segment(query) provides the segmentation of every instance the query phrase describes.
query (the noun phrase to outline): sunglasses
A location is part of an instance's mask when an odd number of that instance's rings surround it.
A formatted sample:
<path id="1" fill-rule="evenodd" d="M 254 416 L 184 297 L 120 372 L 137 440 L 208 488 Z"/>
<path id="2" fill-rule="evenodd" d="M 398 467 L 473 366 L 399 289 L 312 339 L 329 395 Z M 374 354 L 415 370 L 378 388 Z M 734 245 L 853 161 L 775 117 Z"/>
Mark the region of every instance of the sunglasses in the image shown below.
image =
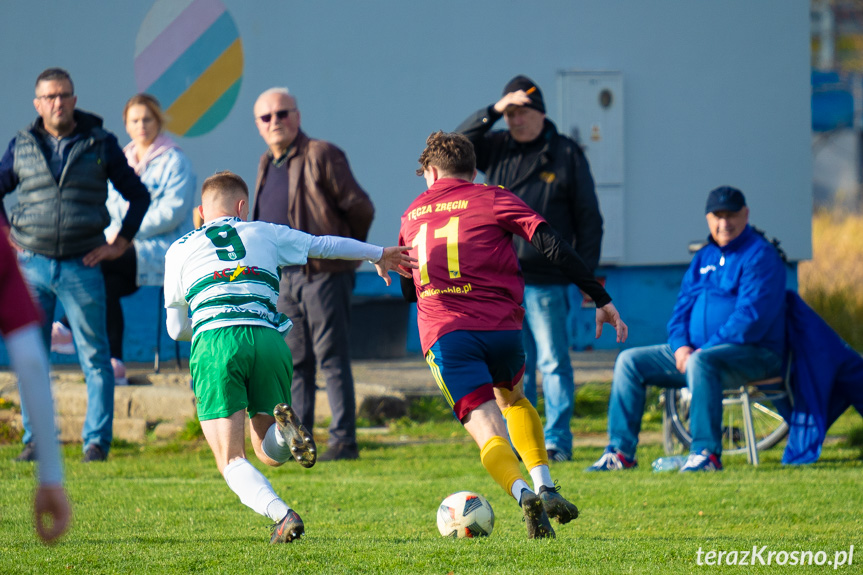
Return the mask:
<path id="1" fill-rule="evenodd" d="M 292 109 L 277 110 L 275 114 L 270 113 L 259 116 L 258 118 L 262 123 L 269 124 L 272 119 L 274 115 L 278 121 L 285 120 L 289 116 L 290 112 L 298 110 L 296 108 L 290 108 Z"/>

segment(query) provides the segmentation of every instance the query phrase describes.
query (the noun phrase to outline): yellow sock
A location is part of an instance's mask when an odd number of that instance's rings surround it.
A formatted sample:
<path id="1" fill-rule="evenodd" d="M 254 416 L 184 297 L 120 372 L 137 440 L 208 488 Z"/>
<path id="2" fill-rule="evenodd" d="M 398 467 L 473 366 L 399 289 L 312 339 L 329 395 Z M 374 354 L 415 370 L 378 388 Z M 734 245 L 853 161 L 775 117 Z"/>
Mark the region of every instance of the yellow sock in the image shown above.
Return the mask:
<path id="1" fill-rule="evenodd" d="M 481 462 L 492 477 L 504 490 L 507 494 L 511 494 L 511 487 L 518 479 L 522 479 L 519 463 L 506 439 L 500 436 L 495 436 L 488 440 L 481 450 Z"/>
<path id="2" fill-rule="evenodd" d="M 512 443 L 528 470 L 530 470 L 539 465 L 548 465 L 548 456 L 545 448 L 544 433 L 540 418 L 537 411 L 526 398 L 522 398 L 514 404 L 503 411 L 507 424 Z"/>

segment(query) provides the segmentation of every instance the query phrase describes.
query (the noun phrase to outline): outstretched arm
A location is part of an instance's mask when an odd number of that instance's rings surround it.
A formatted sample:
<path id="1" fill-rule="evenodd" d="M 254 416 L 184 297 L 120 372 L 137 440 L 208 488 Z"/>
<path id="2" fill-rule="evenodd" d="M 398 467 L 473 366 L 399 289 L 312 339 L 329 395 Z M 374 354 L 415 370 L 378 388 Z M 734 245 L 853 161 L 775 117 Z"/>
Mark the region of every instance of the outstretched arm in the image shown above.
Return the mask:
<path id="1" fill-rule="evenodd" d="M 374 263 L 379 276 L 383 278 L 387 286 L 391 285 L 391 281 L 387 271 L 393 271 L 401 276 L 405 278 L 411 278 L 412 274 L 409 270 L 418 268 L 417 259 L 407 255 L 407 251 L 411 249 L 411 246 L 394 246 L 383 249 L 383 254 L 379 260 Z"/>
<path id="2" fill-rule="evenodd" d="M 531 244 L 541 252 L 550 261 L 558 266 L 567 278 L 592 297 L 597 306 L 596 317 L 596 338 L 600 337 L 603 323 L 608 323 L 616 329 L 617 342 L 624 343 L 628 336 L 628 328 L 621 318 L 616 308 L 611 302 L 611 298 L 602 286 L 597 282 L 590 269 L 580 256 L 567 244 L 563 240 L 551 226 L 544 222 L 537 227 L 531 238 Z"/>
<path id="3" fill-rule="evenodd" d="M 538 250 L 552 263 L 559 267 L 561 271 L 567 278 L 590 296 L 599 308 L 610 302 L 611 298 L 602 286 L 595 278 L 590 268 L 573 248 L 567 244 L 549 224 L 542 222 L 536 229 L 530 239 L 532 245 Z"/>
<path id="4" fill-rule="evenodd" d="M 416 259 L 404 253 L 412 248 L 408 246 L 397 246 L 384 248 L 349 238 L 337 236 L 312 236 L 308 252 L 309 258 L 360 260 L 367 260 L 374 264 L 379 274 L 389 287 L 391 281 L 387 271 L 393 271 L 405 277 L 410 277 L 409 269 L 417 269 Z"/>

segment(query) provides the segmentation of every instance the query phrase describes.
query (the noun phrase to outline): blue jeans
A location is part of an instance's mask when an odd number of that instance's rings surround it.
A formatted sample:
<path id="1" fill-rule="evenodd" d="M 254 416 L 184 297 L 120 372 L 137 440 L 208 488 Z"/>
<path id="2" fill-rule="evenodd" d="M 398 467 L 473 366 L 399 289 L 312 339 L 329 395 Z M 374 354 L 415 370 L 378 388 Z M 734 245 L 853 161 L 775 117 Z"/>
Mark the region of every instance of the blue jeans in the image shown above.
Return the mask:
<path id="1" fill-rule="evenodd" d="M 523 339 L 525 354 L 524 392 L 529 401 L 535 406 L 537 402 L 536 373 L 537 366 L 542 376 L 542 385 L 545 403 L 546 424 L 544 429 L 546 447 L 564 453 L 568 458 L 571 454 L 573 437 L 569 423 L 573 415 L 575 390 L 572 366 L 570 361 L 567 322 L 569 303 L 566 285 L 526 285 L 524 295 L 524 305 L 526 312 L 523 325 Z"/>
<path id="2" fill-rule="evenodd" d="M 693 438 L 690 453 L 700 453 L 705 450 L 718 456 L 722 453 L 722 389 L 738 387 L 747 382 L 776 377 L 781 373 L 781 358 L 767 349 L 749 345 L 725 344 L 693 353 L 688 360 L 685 376 L 677 370 L 673 351 L 668 344 L 627 349 L 618 356 L 615 366 L 609 408 L 609 444 L 631 459 L 635 456 L 644 408 L 647 384 L 667 388 L 689 388 L 692 394 L 690 409 L 690 431 Z"/>
<path id="3" fill-rule="evenodd" d="M 76 346 L 79 361 L 85 377 L 88 397 L 86 418 L 82 430 L 83 446 L 85 451 L 91 445 L 96 444 L 107 454 L 111 445 L 114 404 L 114 378 L 111 363 L 106 328 L 106 303 L 104 282 L 100 266 L 88 267 L 83 264 L 81 258 L 58 260 L 27 251 L 18 253 L 18 261 L 22 272 L 44 315 L 43 333 L 46 349 L 50 349 L 51 327 L 57 300 L 61 303 L 68 319 Z M 32 441 L 32 436 L 27 408 L 22 400 L 22 419 L 25 443 Z"/>

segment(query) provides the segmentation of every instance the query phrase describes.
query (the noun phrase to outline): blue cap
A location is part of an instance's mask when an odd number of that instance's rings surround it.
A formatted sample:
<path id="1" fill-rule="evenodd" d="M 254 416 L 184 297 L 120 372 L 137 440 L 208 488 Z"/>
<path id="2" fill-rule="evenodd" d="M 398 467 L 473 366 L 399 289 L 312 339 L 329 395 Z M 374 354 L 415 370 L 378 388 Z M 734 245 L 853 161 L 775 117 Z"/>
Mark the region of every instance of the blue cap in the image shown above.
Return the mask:
<path id="1" fill-rule="evenodd" d="M 710 192 L 706 203 L 706 214 L 722 211 L 736 212 L 741 210 L 746 204 L 745 198 L 742 192 L 738 189 L 728 186 L 722 186 L 715 189 Z"/>

